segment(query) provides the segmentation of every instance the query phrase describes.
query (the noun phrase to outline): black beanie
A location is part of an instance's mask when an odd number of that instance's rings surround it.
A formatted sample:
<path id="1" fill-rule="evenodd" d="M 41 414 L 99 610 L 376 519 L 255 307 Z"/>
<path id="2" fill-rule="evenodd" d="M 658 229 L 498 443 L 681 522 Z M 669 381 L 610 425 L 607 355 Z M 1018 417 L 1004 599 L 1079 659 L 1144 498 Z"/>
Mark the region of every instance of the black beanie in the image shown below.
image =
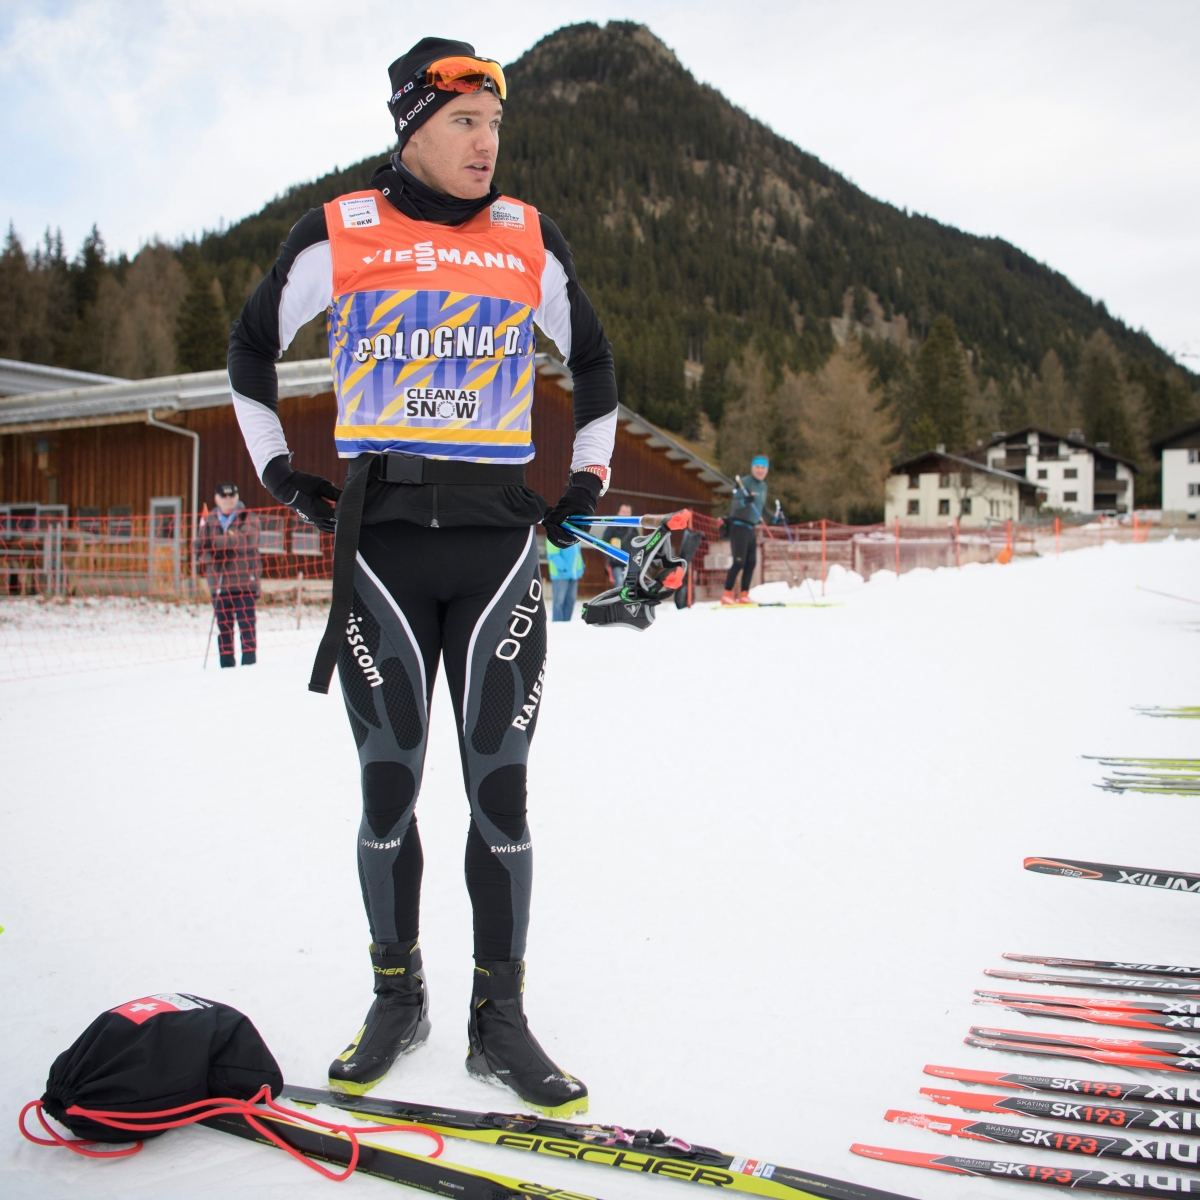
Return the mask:
<path id="1" fill-rule="evenodd" d="M 423 89 L 417 76 L 434 61 L 454 56 L 478 57 L 473 46 L 466 42 L 440 38 L 428 37 L 422 39 L 388 67 L 391 92 L 388 107 L 393 117 L 401 149 L 416 129 L 438 110 L 455 98 L 456 93 L 435 88 Z"/>

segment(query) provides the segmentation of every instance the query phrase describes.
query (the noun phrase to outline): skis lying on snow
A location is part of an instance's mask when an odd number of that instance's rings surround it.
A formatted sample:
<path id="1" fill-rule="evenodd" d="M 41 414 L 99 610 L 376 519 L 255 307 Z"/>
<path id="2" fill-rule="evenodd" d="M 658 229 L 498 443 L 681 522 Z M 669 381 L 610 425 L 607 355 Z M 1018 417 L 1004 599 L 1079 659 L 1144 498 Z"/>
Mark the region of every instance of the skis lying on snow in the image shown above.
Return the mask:
<path id="1" fill-rule="evenodd" d="M 1172 872 L 1076 860 L 1029 857 L 1024 860 L 1024 868 L 1029 871 L 1168 890 L 1200 893 L 1200 875 L 1184 872 Z"/>
<path id="2" fill-rule="evenodd" d="M 1142 1128 L 1166 1132 L 1200 1134 L 1200 1113 L 1184 1108 L 1102 1104 L 1098 1105 L 1075 1099 L 1028 1096 L 1005 1096 L 922 1088 L 921 1095 L 937 1103 L 973 1112 L 986 1112 L 1109 1126 L 1125 1129 Z"/>
<path id="3" fill-rule="evenodd" d="M 1200 999 L 1174 998 L 1163 999 L 1142 997 L 1116 999 L 1107 997 L 1047 996 L 1039 994 L 1009 993 L 976 989 L 975 995 L 988 1001 L 1025 1006 L 1029 1005 L 1056 1008 L 1076 1008 L 1084 1010 L 1092 1009 L 1125 1013 L 1200 1015 Z"/>
<path id="4" fill-rule="evenodd" d="M 493 1172 L 454 1164 L 364 1142 L 360 1136 L 356 1171 L 455 1200 L 592 1200 L 579 1194 L 519 1180 Z M 349 1165 L 352 1147 L 348 1139 L 294 1126 L 265 1112 L 255 1118 L 269 1125 L 282 1140 L 307 1156 L 341 1166 Z M 251 1127 L 243 1117 L 231 1114 L 203 1119 L 202 1124 L 265 1145 L 274 1144 Z"/>
<path id="5" fill-rule="evenodd" d="M 980 1005 L 992 1005 L 1028 1016 L 1039 1016 L 1133 1029 L 1200 1031 L 1200 1017 L 1179 1012 L 1156 1012 L 1112 1007 L 1086 1006 L 1073 1002 L 1063 1005 L 1052 1004 L 1036 999 L 1032 1002 L 1019 997 L 1006 996 L 1002 993 L 984 994 L 973 1002 Z M 1166 1002 L 1182 1008 L 1200 1009 L 1200 1005 L 1193 1001 Z"/>
<path id="6" fill-rule="evenodd" d="M 656 1130 L 635 1130 L 612 1126 L 580 1124 L 536 1116 L 449 1109 L 367 1096 L 352 1096 L 325 1090 L 286 1086 L 279 1099 L 306 1106 L 325 1104 L 384 1125 L 417 1123 L 446 1136 L 540 1154 L 609 1166 L 783 1200 L 906 1200 L 897 1194 L 752 1159 L 725 1154 L 712 1148 L 692 1145 Z"/>
<path id="7" fill-rule="evenodd" d="M 1066 1033 L 1025 1032 L 991 1028 L 971 1027 L 970 1036 L 1001 1041 L 1015 1041 L 1024 1044 L 1039 1044 L 1121 1052 L 1133 1055 L 1200 1058 L 1200 1039 L 1162 1041 L 1158 1040 L 1095 1038 Z"/>
<path id="8" fill-rule="evenodd" d="M 1165 1138 L 1117 1137 L 1094 1133 L 1077 1133 L 1026 1126 L 1018 1126 L 894 1110 L 888 1110 L 884 1119 L 899 1124 L 909 1125 L 944 1135 L 995 1143 L 1016 1145 L 1081 1154 L 1097 1158 L 1124 1158 L 1135 1161 L 1164 1162 L 1194 1166 L 1199 1162 L 1200 1143 Z"/>
<path id="9" fill-rule="evenodd" d="M 1200 967 L 1161 965 L 1107 961 L 1003 953 L 1002 957 L 1006 960 L 1036 965 L 1088 970 L 1110 973 L 1122 973 L 1135 975 L 1166 976 L 1170 977 L 1191 976 L 1200 978 Z"/>
<path id="10" fill-rule="evenodd" d="M 968 1035 L 963 1041 L 970 1046 L 986 1049 L 1032 1056 L 1064 1058 L 1132 1069 L 1200 1074 L 1200 1058 L 1171 1058 L 1150 1054 L 1141 1054 L 1089 1048 L 1063 1044 L 1019 1040 L 1023 1035 L 1013 1033 L 1009 1041 Z"/>
<path id="11" fill-rule="evenodd" d="M 1160 1197 L 1165 1195 L 1200 1194 L 1200 1176 L 1178 1174 L 1155 1167 L 1129 1167 L 1122 1165 L 1101 1169 L 1083 1169 L 933 1154 L 856 1144 L 851 1147 L 851 1152 L 876 1160 L 978 1177 L 994 1178 L 1059 1187 L 1070 1190 L 1108 1192 L 1123 1196 Z"/>
<path id="12" fill-rule="evenodd" d="M 1085 1080 L 1014 1073 L 988 1072 L 929 1064 L 924 1068 L 925 1074 L 959 1082 L 1016 1088 L 1034 1092 L 1094 1097 L 1116 1101 L 1158 1101 L 1181 1107 L 1200 1109 L 1200 1085 L 1169 1081 L 1149 1083 L 1135 1083 Z"/>
<path id="13" fill-rule="evenodd" d="M 1059 976 L 1027 972 L 1007 971 L 988 968 L 983 973 L 988 976 L 1012 981 L 1072 987 L 1143 992 L 1150 991 L 1178 995 L 1200 997 L 1200 982 L 1185 982 L 1177 979 L 1067 976 Z"/>

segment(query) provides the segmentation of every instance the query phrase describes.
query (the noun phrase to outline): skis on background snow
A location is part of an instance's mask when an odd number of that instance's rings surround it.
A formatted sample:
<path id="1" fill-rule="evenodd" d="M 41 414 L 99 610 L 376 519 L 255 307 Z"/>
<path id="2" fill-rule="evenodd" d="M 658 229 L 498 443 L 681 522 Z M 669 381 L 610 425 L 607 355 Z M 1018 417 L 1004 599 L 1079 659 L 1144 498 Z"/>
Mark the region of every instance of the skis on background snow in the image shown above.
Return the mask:
<path id="1" fill-rule="evenodd" d="M 1061 976 L 1027 972 L 1009 971 L 988 968 L 983 971 L 989 977 L 1019 982 L 1045 984 L 1060 986 L 1128 991 L 1169 993 L 1175 995 L 1200 997 L 1200 982 L 1187 982 L 1176 979 L 1108 977 Z"/>
<path id="2" fill-rule="evenodd" d="M 1184 872 L 1173 872 L 1076 860 L 1029 857 L 1024 860 L 1024 868 L 1028 871 L 1166 890 L 1200 893 L 1200 875 Z"/>
<path id="3" fill-rule="evenodd" d="M 355 1096 L 288 1085 L 279 1098 L 302 1106 L 327 1105 L 383 1125 L 417 1123 L 442 1135 L 563 1159 L 570 1159 L 783 1200 L 907 1200 L 894 1193 L 697 1146 L 654 1130 L 576 1123 L 536 1116 L 448 1109 L 369 1096 Z M 569 1196 L 542 1190 L 541 1195 Z"/>
<path id="4" fill-rule="evenodd" d="M 973 1047 L 1031 1056 L 1065 1058 L 1130 1069 L 1200 1074 L 1200 1058 L 1170 1058 L 1154 1055 L 1086 1048 L 1069 1045 L 1038 1043 L 1017 1040 L 1001 1040 L 972 1036 L 964 1038 L 965 1044 Z M 1015 1039 L 1022 1035 L 1013 1035 Z"/>
<path id="5" fill-rule="evenodd" d="M 1200 1132 L 1200 1112 L 1183 1108 L 1095 1103 L 1075 1098 L 1056 1098 L 1037 1096 L 1007 1096 L 943 1090 L 935 1088 L 921 1088 L 920 1094 L 936 1103 L 974 1112 L 995 1113 L 1107 1126 L 1124 1129 L 1138 1128 L 1197 1136 Z"/>
<path id="6" fill-rule="evenodd" d="M 1173 1081 L 1138 1083 L 1087 1080 L 1016 1073 L 990 1072 L 928 1064 L 924 1069 L 925 1074 L 958 1082 L 1014 1088 L 1035 1092 L 1067 1095 L 1075 1097 L 1094 1097 L 1109 1101 L 1156 1101 L 1180 1107 L 1200 1109 L 1200 1085 Z"/>
<path id="7" fill-rule="evenodd" d="M 976 998 L 974 1004 L 993 1006 L 1028 1016 L 1038 1016 L 1138 1030 L 1152 1030 L 1187 1031 L 1200 1030 L 1200 1017 L 1181 1013 L 1167 1013 L 1085 1006 L 1073 1003 L 1068 1005 L 1054 1005 L 1043 1002 L 1030 1002 L 1012 998 Z M 1186 1008 L 1200 1007 L 1193 1002 L 1186 1002 Z"/>
<path id="8" fill-rule="evenodd" d="M 1085 1169 L 925 1153 L 856 1144 L 850 1146 L 853 1153 L 876 1160 L 983 1178 L 1000 1178 L 1011 1181 L 1032 1183 L 1078 1191 L 1097 1191 L 1137 1197 L 1158 1197 L 1181 1194 L 1200 1194 L 1200 1175 L 1182 1175 L 1157 1167 L 1115 1165 L 1111 1168 Z"/>
<path id="9" fill-rule="evenodd" d="M 1135 997 L 1118 999 L 1106 997 L 1047 996 L 1039 994 L 1010 993 L 976 989 L 975 996 L 992 1001 L 1025 1005 L 1087 1009 L 1132 1013 L 1155 1013 L 1200 1016 L 1200 999 Z"/>
<path id="10" fill-rule="evenodd" d="M 993 1122 L 890 1110 L 885 1115 L 885 1120 L 959 1138 L 1087 1155 L 1096 1158 L 1124 1158 L 1136 1161 L 1165 1162 L 1175 1166 L 1196 1167 L 1200 1143 L 1160 1137 L 1118 1137 L 1096 1132 L 1071 1132 L 1027 1126 L 1005 1125 Z"/>
<path id="11" fill-rule="evenodd" d="M 1004 953 L 1002 957 L 1006 960 L 1036 965 L 1097 971 L 1107 973 L 1176 977 L 1192 976 L 1200 979 L 1200 967 L 1192 967 L 1081 959 Z"/>
<path id="12" fill-rule="evenodd" d="M 1200 1039 L 1178 1040 L 1157 1040 L 1096 1038 L 1067 1033 L 1028 1032 L 982 1027 L 971 1027 L 970 1036 L 997 1041 L 1014 1041 L 1026 1044 L 1061 1046 L 1116 1052 L 1145 1056 L 1183 1057 L 1200 1059 Z"/>

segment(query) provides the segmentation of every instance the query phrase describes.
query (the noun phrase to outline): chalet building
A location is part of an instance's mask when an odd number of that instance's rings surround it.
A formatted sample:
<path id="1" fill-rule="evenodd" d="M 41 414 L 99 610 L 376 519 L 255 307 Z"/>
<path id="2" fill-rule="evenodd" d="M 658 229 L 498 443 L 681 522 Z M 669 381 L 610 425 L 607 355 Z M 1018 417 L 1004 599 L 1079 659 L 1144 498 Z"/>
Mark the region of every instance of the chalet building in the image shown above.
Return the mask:
<path id="1" fill-rule="evenodd" d="M 1194 422 L 1152 443 L 1152 450 L 1161 456 L 1162 478 L 1161 504 L 1164 521 L 1200 521 L 1200 427 L 1200 422 Z"/>
<path id="2" fill-rule="evenodd" d="M 227 373 L 223 370 L 135 381 L 117 381 L 20 363 L 0 363 L 0 387 L 16 393 L 0 399 L 0 533 L 16 517 L 175 517 L 175 528 L 190 530 L 195 512 L 211 502 L 217 482 L 236 482 L 247 507 L 272 507 L 278 502 L 260 485 L 236 422 Z M 733 490 L 733 482 L 668 434 L 621 405 L 612 466 L 612 485 L 598 507 L 601 514 L 615 513 L 619 504 L 630 503 L 636 512 L 666 512 L 685 507 L 716 516 Z M 332 434 L 336 411 L 329 360 L 323 358 L 278 364 L 280 416 L 298 467 L 343 484 L 349 460 L 338 459 Z M 546 355 L 537 355 L 532 435 L 538 453 L 528 469 L 528 483 L 552 504 L 559 497 L 568 477 L 574 434 L 570 370 Z M 589 554 L 587 583 L 600 584 L 604 577 L 598 555 Z M 29 392 L 40 380 L 44 390 Z"/>
<path id="3" fill-rule="evenodd" d="M 1055 510 L 1080 513 L 1130 513 L 1134 506 L 1134 477 L 1137 467 L 1132 461 L 1113 454 L 1107 444 L 1088 445 L 1079 430 L 1072 430 L 1067 436 L 1031 427 L 1007 434 L 998 434 L 985 449 L 987 466 L 1019 476 L 1033 483 L 1045 494 L 1044 505 Z"/>
<path id="4" fill-rule="evenodd" d="M 885 521 L 914 525 L 935 525 L 957 520 L 962 527 L 984 527 L 1037 514 L 1038 488 L 1023 477 L 948 453 L 940 445 L 935 448 L 893 467 L 885 489 Z"/>

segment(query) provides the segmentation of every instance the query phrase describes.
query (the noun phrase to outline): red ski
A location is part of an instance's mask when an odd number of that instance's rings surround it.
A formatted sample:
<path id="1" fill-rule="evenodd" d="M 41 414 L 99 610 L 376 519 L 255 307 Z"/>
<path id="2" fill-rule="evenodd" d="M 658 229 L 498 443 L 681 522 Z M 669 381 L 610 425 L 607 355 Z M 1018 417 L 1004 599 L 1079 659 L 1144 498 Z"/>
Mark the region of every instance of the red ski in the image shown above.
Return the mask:
<path id="1" fill-rule="evenodd" d="M 937 1103 L 973 1112 L 996 1113 L 1108 1126 L 1118 1128 L 1144 1128 L 1193 1136 L 1200 1131 L 1200 1115 L 1190 1109 L 1096 1103 L 1074 1098 L 1061 1097 L 992 1095 L 932 1088 L 921 1088 L 921 1095 Z"/>
<path id="2" fill-rule="evenodd" d="M 1029 1016 L 1041 1016 L 1134 1029 L 1190 1031 L 1200 1029 L 1200 1018 L 1191 1016 L 1138 1012 L 1127 1012 L 1088 1008 L 1073 1005 L 1068 1007 L 1022 1002 L 1007 1002 L 999 1000 L 977 999 L 974 1003 L 984 1005 L 994 1005 Z"/>
<path id="3" fill-rule="evenodd" d="M 1159 999 L 1149 998 L 1115 999 L 1103 997 L 1048 996 L 1036 994 L 1008 993 L 977 989 L 975 996 L 1002 1003 L 1029 1004 L 1052 1007 L 1063 1007 L 1137 1013 L 1155 1013 L 1200 1016 L 1200 1001 L 1187 999 Z"/>
<path id="4" fill-rule="evenodd" d="M 1168 1058 L 1156 1055 L 1143 1055 L 1090 1049 L 1065 1045 L 1051 1045 L 967 1036 L 964 1043 L 974 1047 L 1033 1056 L 1068 1058 L 1133 1069 L 1194 1073 L 1200 1073 L 1200 1059 L 1190 1058 Z"/>
<path id="5" fill-rule="evenodd" d="M 1118 1052 L 1143 1056 L 1193 1057 L 1200 1058 L 1200 1038 L 1180 1041 L 1140 1040 L 1108 1038 L 1095 1038 L 1072 1034 L 1057 1034 L 1017 1031 L 984 1027 L 971 1027 L 970 1036 L 1001 1041 L 1011 1040 L 1026 1044 L 1060 1046 Z"/>

